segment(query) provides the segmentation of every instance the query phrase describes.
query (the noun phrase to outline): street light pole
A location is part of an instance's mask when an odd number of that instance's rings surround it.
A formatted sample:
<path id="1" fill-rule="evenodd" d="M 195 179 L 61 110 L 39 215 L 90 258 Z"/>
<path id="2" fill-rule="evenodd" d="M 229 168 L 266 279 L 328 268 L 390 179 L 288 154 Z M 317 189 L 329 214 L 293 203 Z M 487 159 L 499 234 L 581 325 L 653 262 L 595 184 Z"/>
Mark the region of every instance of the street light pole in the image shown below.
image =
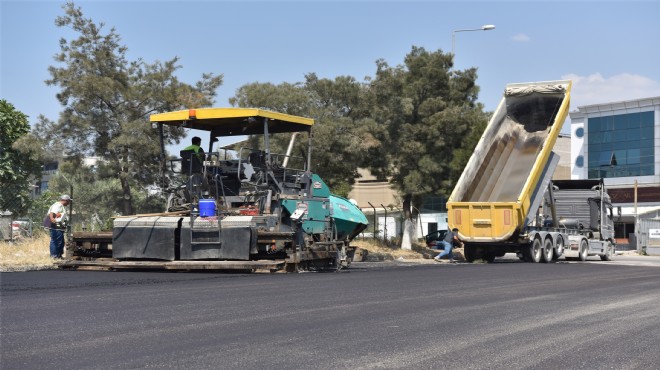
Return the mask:
<path id="1" fill-rule="evenodd" d="M 495 29 L 495 25 L 484 25 L 480 28 L 472 29 L 464 29 L 456 30 L 452 31 L 452 53 L 455 57 L 455 33 L 459 32 L 480 31 L 486 31 Z"/>

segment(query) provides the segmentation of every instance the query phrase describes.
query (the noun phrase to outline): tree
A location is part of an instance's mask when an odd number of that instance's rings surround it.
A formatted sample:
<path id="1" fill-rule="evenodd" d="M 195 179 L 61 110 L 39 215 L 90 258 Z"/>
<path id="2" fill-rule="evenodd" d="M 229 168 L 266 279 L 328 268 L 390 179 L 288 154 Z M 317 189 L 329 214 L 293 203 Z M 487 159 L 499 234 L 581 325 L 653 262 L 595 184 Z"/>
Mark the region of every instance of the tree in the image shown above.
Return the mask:
<path id="1" fill-rule="evenodd" d="M 82 10 L 70 2 L 63 6 L 65 15 L 57 17 L 56 26 L 69 27 L 77 33 L 77 38 L 69 40 L 62 38 L 60 42 L 60 51 L 54 58 L 61 66 L 49 66 L 50 79 L 45 83 L 61 87 L 57 97 L 64 108 L 56 124 L 43 119 L 41 125 L 49 129 L 45 134 L 35 134 L 45 140 L 45 136 L 60 138 L 66 147 L 68 156 L 81 156 L 92 155 L 103 157 L 112 176 L 119 181 L 122 191 L 122 210 L 125 215 L 134 213 L 132 188 L 145 186 L 155 183 L 160 170 L 159 162 L 160 144 L 155 130 L 151 129 L 148 120 L 150 114 L 181 109 L 202 107 L 210 105 L 218 87 L 222 84 L 222 75 L 203 74 L 201 79 L 193 86 L 179 81 L 174 73 L 180 68 L 177 57 L 164 62 L 145 63 L 141 58 L 130 62 L 126 57 L 127 47 L 120 44 L 120 37 L 113 28 L 104 33 L 104 23 L 96 24 L 93 20 L 84 18 Z M 165 143 L 177 142 L 184 136 L 181 129 L 165 127 Z"/>
<path id="2" fill-rule="evenodd" d="M 488 116 L 477 101 L 478 92 L 476 68 L 471 68 L 463 71 L 453 70 L 453 56 L 440 51 L 428 52 L 423 48 L 413 46 L 412 51 L 405 57 L 403 65 L 391 67 L 383 60 L 378 60 L 376 75 L 365 83 L 359 83 L 349 76 L 341 76 L 332 80 L 319 78 L 313 73 L 308 74 L 304 83 L 274 85 L 266 83 L 254 83 L 241 87 L 231 101 L 232 105 L 265 107 L 276 111 L 315 118 L 313 168 L 327 181 L 334 193 L 339 189 L 347 194 L 357 175 L 357 167 L 368 168 L 378 179 L 390 182 L 400 194 L 407 226 L 404 231 L 403 246 L 410 246 L 412 225 L 411 221 L 413 204 L 418 209 L 423 196 L 434 194 L 449 195 L 469 158 L 487 122 Z M 283 149 L 289 137 L 275 142 Z"/>
<path id="3" fill-rule="evenodd" d="M 313 135 L 312 170 L 320 175 L 336 195 L 347 196 L 353 183 L 358 176 L 357 170 L 361 151 L 373 142 L 364 122 L 368 120 L 367 113 L 361 106 L 366 87 L 349 76 L 340 76 L 332 80 L 319 78 L 313 73 L 306 75 L 304 83 L 284 83 L 277 85 L 266 83 L 253 83 L 245 85 L 238 89 L 236 96 L 229 101 L 233 105 L 243 107 L 261 107 L 283 113 L 314 118 L 315 122 L 312 131 Z M 291 134 L 272 135 L 270 143 L 273 152 L 285 153 Z M 298 155 L 306 149 L 307 141 L 298 137 L 293 155 Z M 260 145 L 260 138 L 250 138 L 252 147 Z"/>
<path id="4" fill-rule="evenodd" d="M 486 127 L 491 113 L 473 112 L 475 115 L 470 118 L 474 121 L 470 125 L 470 132 L 461 143 L 461 146 L 453 152 L 453 156 L 451 164 L 450 178 L 448 180 L 448 188 L 452 189 L 458 181 L 462 173 L 474 151 Z"/>
<path id="5" fill-rule="evenodd" d="M 30 129 L 26 115 L 18 110 L 10 103 L 3 99 L 0 102 L 0 185 L 0 211 L 10 211 L 14 214 L 21 216 L 26 214 L 31 204 L 30 196 L 32 188 L 30 182 L 35 179 L 40 177 L 41 165 L 39 159 L 39 152 L 33 148 L 23 146 L 20 139 L 28 134 Z"/>
<path id="6" fill-rule="evenodd" d="M 440 51 L 428 52 L 423 48 L 413 46 L 412 51 L 404 58 L 404 64 L 392 68 L 383 60 L 377 61 L 377 73 L 370 85 L 371 116 L 378 123 L 374 127 L 373 136 L 379 140 L 379 145 L 371 148 L 363 164 L 381 179 L 389 178 L 402 197 L 404 214 L 407 225 L 404 230 L 403 247 L 410 247 L 412 224 L 412 205 L 427 194 L 438 194 L 449 195 L 453 187 L 454 172 L 462 171 L 460 164 L 463 160 L 454 160 L 455 150 L 461 148 L 465 137 L 485 124 L 486 116 L 482 111 L 482 106 L 476 102 L 479 89 L 476 83 L 476 68 L 459 71 L 452 70 L 453 64 L 452 55 Z"/>

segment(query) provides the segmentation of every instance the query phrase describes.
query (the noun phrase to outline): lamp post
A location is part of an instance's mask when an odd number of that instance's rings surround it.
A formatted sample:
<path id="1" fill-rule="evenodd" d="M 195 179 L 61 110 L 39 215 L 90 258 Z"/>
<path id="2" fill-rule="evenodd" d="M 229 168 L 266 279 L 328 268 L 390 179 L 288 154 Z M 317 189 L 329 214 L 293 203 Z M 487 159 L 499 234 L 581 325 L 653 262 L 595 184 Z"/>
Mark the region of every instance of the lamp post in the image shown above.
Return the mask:
<path id="1" fill-rule="evenodd" d="M 456 30 L 452 31 L 452 53 L 455 57 L 455 33 L 459 32 L 478 31 L 486 31 L 495 29 L 495 25 L 483 25 L 482 27 L 474 29 L 464 29 Z"/>

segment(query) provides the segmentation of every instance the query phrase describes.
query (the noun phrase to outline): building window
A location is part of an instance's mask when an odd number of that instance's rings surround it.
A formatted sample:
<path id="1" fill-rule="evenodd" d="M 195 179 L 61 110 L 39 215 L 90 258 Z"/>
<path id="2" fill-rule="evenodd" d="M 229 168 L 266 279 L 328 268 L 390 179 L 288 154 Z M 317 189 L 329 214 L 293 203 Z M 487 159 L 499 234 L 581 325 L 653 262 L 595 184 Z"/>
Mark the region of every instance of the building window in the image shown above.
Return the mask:
<path id="1" fill-rule="evenodd" d="M 426 196 L 422 200 L 421 212 L 446 212 L 446 200 L 444 196 Z"/>
<path id="2" fill-rule="evenodd" d="M 587 123 L 589 132 L 588 141 L 588 179 L 604 178 L 641 176 L 654 175 L 654 111 L 610 116 L 589 118 Z"/>
<path id="3" fill-rule="evenodd" d="M 576 167 L 581 168 L 584 166 L 584 157 L 581 155 L 580 155 L 576 158 L 575 165 Z"/>
<path id="4" fill-rule="evenodd" d="M 580 127 L 581 128 L 577 128 L 575 132 L 576 137 L 581 138 L 584 136 L 584 128 Z"/>

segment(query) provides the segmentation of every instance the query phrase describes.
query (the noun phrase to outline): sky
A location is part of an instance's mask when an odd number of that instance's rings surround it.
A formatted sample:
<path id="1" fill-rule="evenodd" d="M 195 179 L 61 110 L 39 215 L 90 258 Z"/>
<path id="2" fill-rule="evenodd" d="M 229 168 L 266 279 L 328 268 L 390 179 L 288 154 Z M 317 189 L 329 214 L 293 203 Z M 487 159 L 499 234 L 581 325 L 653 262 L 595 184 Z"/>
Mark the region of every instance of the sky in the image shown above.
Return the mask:
<path id="1" fill-rule="evenodd" d="M 177 77 L 184 82 L 193 84 L 205 73 L 223 74 L 224 82 L 217 92 L 215 107 L 229 107 L 229 100 L 242 85 L 253 82 L 288 83 L 303 82 L 305 74 L 314 72 L 321 78 L 333 78 L 344 75 L 353 76 L 359 81 L 376 74 L 376 60 L 383 58 L 391 66 L 400 65 L 413 46 L 452 52 L 452 34 L 455 38 L 455 69 L 478 68 L 479 101 L 490 111 L 495 110 L 508 83 L 572 79 L 571 112 L 579 106 L 660 96 L 660 1 L 460 1 L 196 1 L 76 1 L 85 16 L 116 30 L 128 51 L 128 60 L 142 59 L 149 63 L 180 57 Z M 30 123 L 35 123 L 39 114 L 56 121 L 62 108 L 56 98 L 59 88 L 44 84 L 49 77 L 48 66 L 58 66 L 53 57 L 59 50 L 60 38 L 71 39 L 76 36 L 70 29 L 55 26 L 55 18 L 63 14 L 63 1 L 0 1 L 0 71 L 0 95 L 29 117 Z M 495 25 L 494 30 L 453 32 L 457 30 L 478 29 L 484 25 Z M 168 147 L 172 153 L 189 144 L 186 139 L 180 145 Z M 568 123 L 561 132 L 570 132 Z"/>

